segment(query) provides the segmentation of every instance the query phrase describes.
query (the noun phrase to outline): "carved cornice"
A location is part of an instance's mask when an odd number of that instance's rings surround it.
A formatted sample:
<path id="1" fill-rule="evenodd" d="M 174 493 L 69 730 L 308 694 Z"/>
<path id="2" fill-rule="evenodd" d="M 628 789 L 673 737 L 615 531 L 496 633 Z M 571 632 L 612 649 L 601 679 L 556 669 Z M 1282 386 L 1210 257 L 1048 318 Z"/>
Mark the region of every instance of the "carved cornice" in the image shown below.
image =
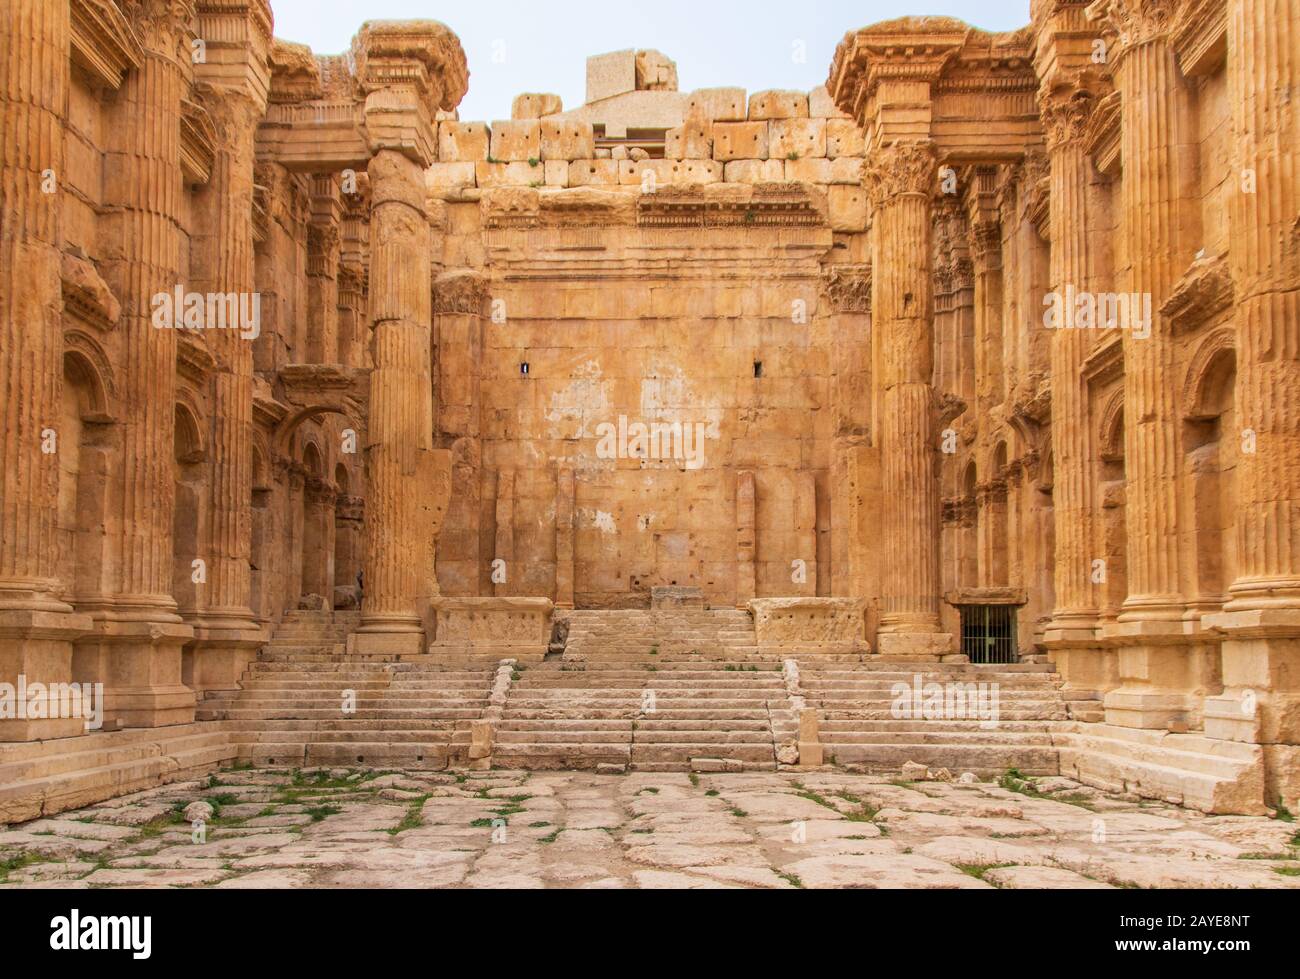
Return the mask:
<path id="1" fill-rule="evenodd" d="M 1232 306 L 1234 299 L 1234 287 L 1226 253 L 1218 256 L 1198 258 L 1176 284 L 1169 298 L 1161 307 L 1161 313 L 1170 320 L 1175 330 L 1179 332 L 1192 330 L 1208 322 Z"/>
<path id="2" fill-rule="evenodd" d="M 1093 158 L 1098 171 L 1105 175 L 1114 177 L 1122 167 L 1121 147 L 1122 93 L 1116 91 L 1102 98 L 1096 105 L 1088 121 L 1084 136 L 1086 150 Z"/>
<path id="3" fill-rule="evenodd" d="M 906 17 L 882 23 L 847 34 L 837 48 L 830 69 L 827 87 L 838 108 L 864 125 L 867 102 L 875 96 L 881 81 L 919 81 L 933 84 L 940 76 L 947 65 L 976 31 L 962 21 L 945 17 Z"/>
<path id="4" fill-rule="evenodd" d="M 115 90 L 119 87 L 126 72 L 140 67 L 143 56 L 143 50 L 120 9 L 110 0 L 71 0 L 71 59 L 92 76 L 98 83 Z"/>
<path id="5" fill-rule="evenodd" d="M 322 99 L 324 94 L 319 66 L 308 46 L 275 39 L 269 57 L 271 72 L 270 102 L 275 103 L 289 103 Z"/>
<path id="6" fill-rule="evenodd" d="M 433 294 L 433 309 L 435 314 L 460 314 L 481 316 L 485 314 L 486 306 L 490 298 L 490 281 L 482 274 L 473 270 L 463 269 L 446 272 L 435 279 Z"/>
<path id="7" fill-rule="evenodd" d="M 120 320 L 121 305 L 111 289 L 89 260 L 75 255 L 64 253 L 61 257 L 61 270 L 62 292 L 65 314 L 103 333 L 114 329 Z"/>
<path id="8" fill-rule="evenodd" d="M 1225 64 L 1227 55 L 1227 4 L 1222 0 L 1194 0 L 1182 10 L 1173 33 L 1174 48 L 1183 73 L 1188 76 L 1212 76 Z"/>
<path id="9" fill-rule="evenodd" d="M 871 310 L 872 290 L 872 266 L 868 264 L 838 264 L 827 266 L 824 273 L 823 292 L 837 312 L 869 314 Z"/>
<path id="10" fill-rule="evenodd" d="M 258 36 L 264 43 L 269 44 L 273 41 L 274 16 L 269 0 L 197 0 L 197 11 L 199 16 L 216 18 L 237 17 L 245 20 L 252 25 Z"/>
<path id="11" fill-rule="evenodd" d="M 920 194 L 929 197 L 936 191 L 937 154 L 934 144 L 928 140 L 906 140 L 880 147 L 867 161 L 863 169 L 863 184 L 875 210 L 897 197 L 906 194 Z"/>
<path id="12" fill-rule="evenodd" d="M 188 99 L 182 99 L 181 109 L 180 144 L 180 161 L 186 181 L 191 184 L 203 185 L 208 183 L 212 172 L 218 138 L 218 131 L 206 109 L 201 105 Z"/>
<path id="13" fill-rule="evenodd" d="M 712 196 L 699 187 L 669 187 L 652 194 L 643 194 L 637 201 L 636 225 L 645 228 L 709 228 L 724 227 L 773 228 L 820 227 L 826 220 L 802 184 L 755 184 L 750 195 L 731 198 Z"/>
<path id="14" fill-rule="evenodd" d="M 367 94 L 389 88 L 414 88 L 432 116 L 438 109 L 450 112 L 456 109 L 468 89 L 468 69 L 466 57 L 457 36 L 441 22 L 422 21 L 372 21 L 364 25 L 353 41 L 352 55 L 356 78 L 361 90 Z"/>

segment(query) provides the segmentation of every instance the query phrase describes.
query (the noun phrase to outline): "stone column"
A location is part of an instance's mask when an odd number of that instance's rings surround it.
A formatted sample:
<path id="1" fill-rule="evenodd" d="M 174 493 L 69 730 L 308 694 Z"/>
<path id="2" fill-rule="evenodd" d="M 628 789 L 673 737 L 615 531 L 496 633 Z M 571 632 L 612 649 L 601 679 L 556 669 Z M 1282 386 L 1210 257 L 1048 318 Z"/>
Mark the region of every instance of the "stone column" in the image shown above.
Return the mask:
<path id="1" fill-rule="evenodd" d="M 339 358 L 340 363 L 349 368 L 359 368 L 364 366 L 364 352 L 367 329 L 364 314 L 364 269 L 358 265 L 339 264 L 337 287 L 338 294 L 337 303 Z"/>
<path id="2" fill-rule="evenodd" d="M 898 141 L 878 149 L 868 165 L 865 181 L 873 207 L 873 326 L 877 335 L 878 397 L 877 433 L 881 452 L 882 480 L 882 562 L 884 566 L 879 641 L 881 655 L 930 660 L 950 652 L 952 636 L 939 632 L 939 498 L 934 461 L 933 339 L 931 261 L 931 199 L 936 187 L 936 153 L 930 141 Z"/>
<path id="3" fill-rule="evenodd" d="M 340 342 L 339 300 L 340 288 L 340 232 L 339 223 L 342 211 L 337 177 L 329 174 L 313 176 L 311 205 L 312 215 L 308 230 L 307 272 L 308 278 L 308 324 L 307 361 L 314 364 L 344 363 Z"/>
<path id="4" fill-rule="evenodd" d="M 0 682 L 67 682 L 71 673 L 72 639 L 91 624 L 87 616 L 72 615 L 55 572 L 62 380 L 62 333 L 60 184 L 65 180 L 63 118 L 67 98 L 70 42 L 69 5 L 38 0 L 13 0 L 0 20 L 0 303 Z M 64 737 L 84 732 L 81 719 L 0 720 L 0 741 Z"/>
<path id="5" fill-rule="evenodd" d="M 122 302 L 120 383 L 122 452 L 110 549 L 116 557 L 109 601 L 86 606 L 96 622 L 93 634 L 78 644 L 74 656 L 74 680 L 105 683 L 105 724 L 148 727 L 193 721 L 195 696 L 182 682 L 181 648 L 194 632 L 180 620 L 172 594 L 174 484 L 173 453 L 177 342 L 175 324 L 152 325 L 153 297 L 173 292 L 187 279 L 182 265 L 183 179 L 180 155 L 182 100 L 189 96 L 192 68 L 191 38 L 196 16 L 193 3 L 182 0 L 137 0 L 120 4 L 143 48 L 141 67 L 128 75 L 106 110 L 104 178 L 106 210 L 102 218 L 102 240 L 113 243 L 102 266 L 107 282 Z"/>
<path id="6" fill-rule="evenodd" d="M 1229 200 L 1231 231 L 1229 258 L 1237 302 L 1237 413 L 1256 450 L 1240 455 L 1237 486 L 1239 575 L 1223 613 L 1210 621 L 1227 636 L 1222 648 L 1224 696 L 1206 703 L 1206 734 L 1265 745 L 1267 799 L 1295 799 L 1300 792 L 1300 571 L 1300 321 L 1300 186 L 1300 25 L 1290 0 L 1228 0 L 1228 76 L 1237 158 Z"/>
<path id="7" fill-rule="evenodd" d="M 1098 452 L 1090 436 L 1089 395 L 1082 369 L 1093 339 L 1087 330 L 1061 328 L 1051 333 L 1053 504 L 1055 519 L 1054 575 L 1056 604 L 1044 638 L 1072 689 L 1102 690 L 1111 685 L 1106 659 L 1097 642 L 1100 590 L 1093 582 L 1093 562 L 1103 556 L 1098 551 L 1097 506 L 1093 495 L 1098 484 Z M 1065 78 L 1045 87 L 1039 96 L 1050 164 L 1050 287 L 1058 297 L 1092 291 L 1097 278 L 1090 240 L 1090 186 L 1096 177 L 1083 143 L 1084 130 L 1095 103 L 1095 94 L 1077 78 Z M 1028 329 L 1039 329 L 1036 321 Z"/>
<path id="8" fill-rule="evenodd" d="M 206 61 L 196 67 L 203 104 L 212 118 L 217 136 L 211 178 L 194 199 L 196 222 L 192 263 L 196 290 L 242 297 L 256 294 L 253 211 L 256 130 L 265 112 L 269 82 L 267 54 L 271 40 L 271 13 L 264 0 L 236 3 L 199 0 L 200 28 L 206 42 Z M 204 556 L 209 564 L 205 609 L 194 618 L 195 642 L 187 651 L 189 684 L 197 691 L 236 688 L 246 665 L 266 639 L 251 609 L 253 344 L 262 331 L 261 296 L 256 299 L 257 318 L 236 330 L 214 331 L 208 338 L 216 363 L 213 376 L 211 492 L 211 553 Z"/>
<path id="9" fill-rule="evenodd" d="M 350 648 L 369 654 L 415 654 L 422 650 L 423 614 L 419 601 L 427 574 L 431 544 L 422 525 L 418 488 L 433 464 L 433 405 L 430 369 L 431 317 L 431 233 L 426 215 L 423 170 L 418 163 L 396 150 L 380 149 L 368 166 L 372 200 L 370 302 L 373 330 L 367 461 L 368 489 L 365 528 L 365 590 L 360 631 L 350 639 Z"/>
<path id="10" fill-rule="evenodd" d="M 1180 408 L 1175 339 L 1170 322 L 1158 312 L 1201 245 L 1199 203 L 1189 174 L 1186 147 L 1197 140 L 1189 88 L 1178 68 L 1169 34 L 1176 7 L 1156 0 L 1110 0 L 1109 17 L 1123 40 L 1115 57 L 1116 86 L 1122 91 L 1120 237 L 1128 274 L 1120 273 L 1120 290 L 1130 294 L 1129 316 L 1121 321 L 1125 363 L 1125 445 L 1127 497 L 1127 552 L 1129 595 L 1117 622 L 1121 686 L 1106 696 L 1107 722 L 1129 727 L 1162 728 L 1187 724 L 1198 665 L 1191 650 L 1179 577 L 1179 475 L 1182 468 Z"/>
<path id="11" fill-rule="evenodd" d="M 303 541 L 314 543 L 314 549 L 310 551 L 304 545 L 302 595 L 320 595 L 324 600 L 326 609 L 332 608 L 335 577 L 335 534 L 337 486 L 331 481 L 310 475 L 305 481 Z"/>

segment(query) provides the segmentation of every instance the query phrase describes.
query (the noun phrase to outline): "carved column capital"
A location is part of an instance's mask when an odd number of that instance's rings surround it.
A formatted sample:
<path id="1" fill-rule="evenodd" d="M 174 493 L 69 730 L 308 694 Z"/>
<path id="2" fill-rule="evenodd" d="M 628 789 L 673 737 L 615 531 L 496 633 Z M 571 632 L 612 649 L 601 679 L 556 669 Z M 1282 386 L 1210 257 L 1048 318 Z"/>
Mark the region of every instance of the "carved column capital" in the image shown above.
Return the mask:
<path id="1" fill-rule="evenodd" d="M 1040 114 L 1049 153 L 1065 145 L 1083 139 L 1090 119 L 1097 102 L 1096 88 L 1082 75 L 1067 79 L 1062 79 L 1040 90 L 1039 97 Z"/>
<path id="2" fill-rule="evenodd" d="M 152 53 L 189 60 L 190 54 L 185 43 L 193 34 L 197 13 L 195 0 L 123 0 L 118 4 L 145 51 Z"/>
<path id="3" fill-rule="evenodd" d="M 872 277 L 872 266 L 868 264 L 835 264 L 827 267 L 824 273 L 823 292 L 838 313 L 871 313 Z"/>
<path id="4" fill-rule="evenodd" d="M 927 140 L 896 141 L 880 148 L 868 161 L 863 170 L 863 185 L 875 210 L 901 195 L 910 194 L 932 195 L 936 189 L 937 155 L 933 142 Z"/>
<path id="5" fill-rule="evenodd" d="M 1117 57 L 1133 47 L 1161 38 L 1168 37 L 1177 18 L 1181 0 L 1096 0 L 1085 10 L 1088 19 L 1099 23 L 1117 35 L 1120 47 Z"/>
<path id="6" fill-rule="evenodd" d="M 441 275 L 434 281 L 433 306 L 435 314 L 465 314 L 483 316 L 490 297 L 490 282 L 484 275 L 471 270 L 452 270 Z"/>

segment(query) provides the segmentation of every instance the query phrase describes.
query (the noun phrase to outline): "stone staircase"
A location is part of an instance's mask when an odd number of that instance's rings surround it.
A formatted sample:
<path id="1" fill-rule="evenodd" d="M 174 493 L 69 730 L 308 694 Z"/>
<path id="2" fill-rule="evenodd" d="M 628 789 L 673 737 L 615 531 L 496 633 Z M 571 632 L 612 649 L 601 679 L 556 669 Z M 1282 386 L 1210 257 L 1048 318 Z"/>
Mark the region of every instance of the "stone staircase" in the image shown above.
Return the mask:
<path id="1" fill-rule="evenodd" d="M 606 661 L 578 670 L 551 663 L 525 670 L 513 685 L 495 734 L 494 767 L 536 769 L 583 768 L 612 765 L 640 771 L 729 770 L 775 770 L 777 744 L 793 736 L 795 723 L 778 663 L 647 663 L 643 653 L 641 666 L 625 666 Z"/>
<path id="2" fill-rule="evenodd" d="M 742 609 L 655 608 L 647 610 L 578 610 L 567 614 L 568 635 L 564 656 L 569 662 L 620 661 L 635 664 L 684 660 L 735 662 L 758 656 L 758 649 L 751 613 Z"/>
<path id="3" fill-rule="evenodd" d="M 359 765 L 435 770 L 466 763 L 472 722 L 483 716 L 493 678 L 493 668 L 461 669 L 433 663 L 386 663 L 355 659 L 346 656 L 346 634 L 355 625 L 355 613 L 292 612 L 242 678 L 239 691 L 212 693 L 199 704 L 197 720 L 222 720 L 243 761 L 266 766 Z"/>
<path id="4" fill-rule="evenodd" d="M 848 663 L 805 661 L 801 665 L 801 689 L 808 706 L 818 710 L 821 742 L 825 745 L 827 758 L 837 764 L 861 766 L 872 772 L 897 772 L 907 762 L 988 776 L 1016 768 L 1028 775 L 1058 774 L 1058 754 L 1053 742 L 1053 732 L 1065 726 L 1070 717 L 1059 689 L 1060 678 L 1046 665 L 897 664 L 875 661 Z M 935 683 L 944 691 L 944 707 L 932 699 Z M 903 683 L 910 694 L 900 703 L 896 686 Z"/>

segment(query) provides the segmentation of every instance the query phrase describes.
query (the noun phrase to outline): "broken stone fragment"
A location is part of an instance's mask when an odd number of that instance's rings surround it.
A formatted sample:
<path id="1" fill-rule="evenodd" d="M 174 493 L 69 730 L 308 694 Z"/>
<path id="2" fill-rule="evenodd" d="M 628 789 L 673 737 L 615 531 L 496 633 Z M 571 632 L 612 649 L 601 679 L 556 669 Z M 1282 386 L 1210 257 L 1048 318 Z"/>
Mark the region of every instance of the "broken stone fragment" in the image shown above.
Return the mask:
<path id="1" fill-rule="evenodd" d="M 184 817 L 190 822 L 210 820 L 213 816 L 215 811 L 212 805 L 204 801 L 195 801 L 186 806 L 183 813 Z"/>
<path id="2" fill-rule="evenodd" d="M 926 781 L 929 777 L 929 771 L 927 766 L 912 762 L 907 762 L 902 766 L 901 773 L 903 780 L 908 781 Z"/>
<path id="3" fill-rule="evenodd" d="M 780 764 L 789 765 L 794 765 L 799 763 L 800 759 L 799 748 L 795 743 L 791 742 L 780 746 L 777 751 L 777 759 Z"/>

